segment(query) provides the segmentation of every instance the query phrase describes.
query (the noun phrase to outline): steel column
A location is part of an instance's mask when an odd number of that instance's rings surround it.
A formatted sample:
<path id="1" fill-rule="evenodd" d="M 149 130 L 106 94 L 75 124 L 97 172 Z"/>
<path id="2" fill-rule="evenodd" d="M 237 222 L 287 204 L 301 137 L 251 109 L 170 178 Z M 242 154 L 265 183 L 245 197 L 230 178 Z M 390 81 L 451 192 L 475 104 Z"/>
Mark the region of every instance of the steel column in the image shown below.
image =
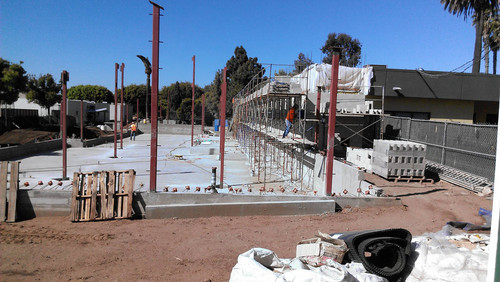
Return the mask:
<path id="1" fill-rule="evenodd" d="M 204 122 L 205 116 L 205 93 L 203 93 L 202 96 L 202 116 L 201 127 L 201 131 L 202 135 L 204 133 L 204 129 L 205 121 Z"/>
<path id="2" fill-rule="evenodd" d="M 121 75 L 121 92 L 120 111 L 120 149 L 123 149 L 123 115 L 124 117 L 123 110 L 123 103 L 124 85 L 123 81 L 124 77 L 124 68 L 125 66 L 123 62 L 120 67 Z"/>
<path id="3" fill-rule="evenodd" d="M 66 124 L 67 98 L 66 94 L 67 90 L 67 82 L 69 79 L 69 75 L 67 71 L 63 70 L 61 75 L 62 89 L 62 97 L 61 106 L 62 110 L 61 113 L 62 121 L 61 119 L 62 129 L 62 154 L 63 168 L 63 172 L 62 179 L 67 179 L 67 126 Z"/>
<path id="4" fill-rule="evenodd" d="M 223 188 L 224 165 L 224 161 L 225 139 L 225 127 L 226 105 L 226 92 L 227 88 L 226 75 L 227 68 L 225 67 L 223 71 L 223 80 L 221 92 L 220 103 L 221 107 L 220 112 L 221 116 L 220 133 L 220 164 L 221 168 L 220 173 L 220 188 Z"/>
<path id="5" fill-rule="evenodd" d="M 159 32 L 160 10 L 164 8 L 151 1 L 150 2 L 153 6 L 153 17 L 152 62 L 152 77 L 151 100 L 151 141 L 150 148 L 151 146 L 150 173 L 150 192 L 156 192 L 157 168 L 157 164 L 158 122 L 157 116 L 158 114 L 158 93 L 159 71 Z"/>
<path id="6" fill-rule="evenodd" d="M 115 63 L 115 84 L 114 111 L 114 153 L 113 158 L 117 158 L 117 101 L 118 89 L 117 91 L 118 85 L 118 74 L 119 64 L 117 63 Z"/>
<path id="7" fill-rule="evenodd" d="M 191 118 L 191 127 L 192 125 L 191 132 L 191 146 L 193 146 L 194 132 L 194 114 L 195 96 L 195 58 L 194 54 L 192 58 L 193 64 L 193 73 L 192 92 L 192 99 Z"/>
<path id="8" fill-rule="evenodd" d="M 82 142 L 83 140 L 83 99 L 81 99 L 80 104 L 80 138 Z"/>
<path id="9" fill-rule="evenodd" d="M 332 55 L 332 68 L 331 75 L 330 98 L 329 112 L 328 133 L 327 153 L 326 176 L 326 195 L 331 195 L 332 193 L 333 164 L 334 158 L 335 131 L 336 113 L 337 94 L 338 88 L 339 57 L 339 53 L 335 50 Z"/>

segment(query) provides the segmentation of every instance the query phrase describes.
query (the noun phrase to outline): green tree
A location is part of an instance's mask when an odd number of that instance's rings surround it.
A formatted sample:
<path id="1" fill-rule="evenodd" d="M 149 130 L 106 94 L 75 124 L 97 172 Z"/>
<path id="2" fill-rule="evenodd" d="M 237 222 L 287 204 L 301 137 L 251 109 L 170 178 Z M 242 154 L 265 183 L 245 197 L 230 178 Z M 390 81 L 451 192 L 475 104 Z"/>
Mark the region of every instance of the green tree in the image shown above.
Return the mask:
<path id="1" fill-rule="evenodd" d="M 474 50 L 473 63 L 472 73 L 479 73 L 480 69 L 481 56 L 482 46 L 482 37 L 484 29 L 484 14 L 487 9 L 493 10 L 498 8 L 498 0 L 441 0 L 440 2 L 444 5 L 444 9 L 450 13 L 459 16 L 463 15 L 464 19 L 475 14 L 478 19 L 475 24 L 476 29 Z"/>
<path id="2" fill-rule="evenodd" d="M 25 70 L 22 66 L 23 62 L 21 62 L 18 64 L 14 64 L 1 58 L 0 59 L 0 106 L 3 104 L 11 104 L 18 100 L 19 93 L 27 90 L 28 77 Z"/>
<path id="3" fill-rule="evenodd" d="M 186 82 L 179 82 L 177 81 L 169 86 L 165 86 L 160 90 L 159 95 L 159 101 L 162 106 L 162 110 L 166 110 L 169 101 L 169 110 L 170 114 L 166 116 L 171 116 L 172 113 L 177 113 L 180 106 L 185 99 L 189 99 L 189 122 L 191 119 L 191 110 L 192 88 L 192 83 Z M 195 85 L 195 100 L 201 96 L 203 92 L 201 88 Z M 178 113 L 176 117 L 179 117 Z"/>
<path id="4" fill-rule="evenodd" d="M 67 98 L 75 100 L 84 100 L 98 102 L 106 102 L 110 103 L 114 102 L 114 97 L 112 92 L 108 89 L 106 87 L 94 85 L 79 85 L 69 88 L 67 94 Z"/>
<path id="5" fill-rule="evenodd" d="M 139 99 L 139 113 L 137 113 L 139 118 L 145 116 L 146 110 L 146 100 L 147 86 L 144 84 L 137 85 L 135 84 L 131 84 L 129 85 L 124 87 L 124 101 L 129 104 L 134 105 L 134 110 L 136 111 L 137 110 L 135 105 L 137 104 L 137 99 Z"/>
<path id="6" fill-rule="evenodd" d="M 218 70 L 215 75 L 213 82 L 205 87 L 204 90 L 206 101 L 206 111 L 210 113 L 214 118 L 219 118 L 219 104 L 221 92 L 222 78 L 222 71 Z"/>
<path id="7" fill-rule="evenodd" d="M 485 17 L 483 38 L 483 42 L 485 46 L 485 49 L 488 48 L 492 51 L 493 55 L 493 74 L 496 74 L 497 60 L 497 55 L 500 45 L 500 15 L 498 9 L 489 10 L 489 9 L 485 11 Z M 485 65 L 488 61 L 485 53 Z M 487 70 L 489 68 L 484 68 Z"/>
<path id="8" fill-rule="evenodd" d="M 256 76 L 262 77 L 265 74 L 261 64 L 258 63 L 258 58 L 248 57 L 247 53 L 243 46 L 235 47 L 234 55 L 227 61 L 226 65 L 227 69 L 226 74 L 227 78 L 226 109 L 227 117 L 232 117 L 232 98 L 240 91 Z"/>
<path id="9" fill-rule="evenodd" d="M 29 90 L 26 97 L 29 102 L 34 102 L 39 105 L 43 107 L 47 108 L 48 115 L 50 115 L 50 107 L 60 102 L 62 97 L 58 94 L 61 90 L 61 85 L 56 83 L 52 75 L 50 74 L 45 74 L 37 78 L 33 76 L 29 78 L 28 83 L 28 88 Z"/>
<path id="10" fill-rule="evenodd" d="M 299 53 L 298 55 L 298 59 L 294 61 L 295 70 L 294 71 L 295 74 L 299 74 L 303 71 L 310 65 L 313 63 L 311 59 L 304 57 L 306 56 L 302 53 Z M 330 62 L 331 64 L 331 61 Z"/>
<path id="11" fill-rule="evenodd" d="M 360 64 L 361 54 L 361 49 L 362 45 L 358 39 L 354 39 L 349 35 L 342 33 L 337 34 L 335 33 L 330 33 L 324 45 L 320 50 L 327 56 L 323 59 L 323 63 L 332 64 L 332 55 L 335 47 L 341 48 L 339 56 L 339 64 L 343 66 L 354 67 L 358 66 Z"/>

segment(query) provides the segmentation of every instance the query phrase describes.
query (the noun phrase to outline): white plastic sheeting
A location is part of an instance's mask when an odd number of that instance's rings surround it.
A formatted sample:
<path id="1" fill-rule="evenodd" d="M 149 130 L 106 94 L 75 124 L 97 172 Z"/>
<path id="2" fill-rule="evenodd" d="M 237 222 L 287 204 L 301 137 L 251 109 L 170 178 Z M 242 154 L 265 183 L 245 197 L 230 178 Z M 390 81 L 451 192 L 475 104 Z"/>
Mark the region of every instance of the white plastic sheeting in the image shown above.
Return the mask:
<path id="1" fill-rule="evenodd" d="M 353 91 L 367 95 L 369 92 L 371 84 L 371 80 L 373 77 L 373 67 L 369 66 L 358 68 L 339 66 L 339 72 L 338 91 Z M 317 87 L 321 87 L 326 90 L 329 89 L 331 82 L 331 64 L 313 64 L 309 66 L 302 73 L 292 77 L 291 82 L 300 84 L 302 91 L 306 92 L 306 88 L 311 93 L 316 93 Z"/>
<path id="2" fill-rule="evenodd" d="M 445 236 L 442 232 L 422 236 L 414 238 L 415 254 L 416 260 L 410 275 L 406 280 L 407 282 L 422 281 L 444 281 L 457 282 L 462 281 L 467 282 L 486 281 L 488 262 L 488 246 L 484 245 L 489 243 L 489 237 L 484 234 L 462 234 L 451 236 Z M 449 241 L 478 243 L 479 242 L 484 244 L 476 244 L 475 248 L 471 250 L 464 247 L 458 247 Z"/>
<path id="3" fill-rule="evenodd" d="M 444 231 L 412 238 L 412 242 L 414 249 L 410 261 L 414 261 L 411 272 L 407 278 L 406 282 L 425 281 L 446 281 L 453 282 L 462 281 L 467 282 L 486 281 L 487 271 L 489 237 L 484 234 L 468 234 L 464 233 L 448 236 Z M 232 268 L 230 282 L 244 281 L 280 282 L 293 281 L 333 281 L 337 282 L 342 281 L 349 282 L 353 281 L 372 282 L 387 281 L 386 279 L 367 272 L 361 263 L 355 263 L 341 264 L 332 260 L 320 267 L 312 267 L 301 262 L 298 258 L 290 259 L 279 259 L 273 251 L 261 248 L 254 248 L 238 256 L 238 263 Z M 449 241 L 456 241 L 468 242 L 470 246 L 475 246 L 473 250 L 463 247 L 459 247 Z"/>
<path id="4" fill-rule="evenodd" d="M 366 272 L 366 271 L 361 263 L 352 263 L 344 265 L 331 260 L 325 265 L 318 267 L 311 267 L 303 263 L 297 258 L 291 260 L 287 259 L 279 259 L 274 252 L 267 249 L 259 248 L 254 248 L 238 256 L 238 262 L 233 268 L 231 273 L 230 282 L 244 282 L 248 281 L 273 282 L 301 281 L 306 282 L 338 282 L 342 281 L 349 282 L 361 281 L 372 282 L 382 282 L 387 280 L 378 276 Z"/>

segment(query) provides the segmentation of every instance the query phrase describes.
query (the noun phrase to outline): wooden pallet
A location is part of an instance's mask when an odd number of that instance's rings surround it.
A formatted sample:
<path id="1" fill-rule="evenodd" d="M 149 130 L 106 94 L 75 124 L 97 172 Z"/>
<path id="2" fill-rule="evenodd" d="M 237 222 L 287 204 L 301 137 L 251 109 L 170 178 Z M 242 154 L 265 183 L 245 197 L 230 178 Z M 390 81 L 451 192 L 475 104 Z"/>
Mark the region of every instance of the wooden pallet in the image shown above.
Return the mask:
<path id="1" fill-rule="evenodd" d="M 10 162 L 11 166 L 10 173 L 10 180 L 8 180 L 8 168 L 9 162 L 3 161 L 0 165 L 0 222 L 16 222 L 16 213 L 17 195 L 19 187 L 19 162 Z M 9 183 L 9 187 L 8 191 L 9 195 L 9 200 L 7 203 L 7 183 Z"/>
<path id="2" fill-rule="evenodd" d="M 135 178 L 135 170 L 128 170 L 126 171 L 107 171 L 83 173 L 74 173 L 72 198 L 71 207 L 71 221 L 90 221 L 112 219 L 132 218 L 132 210 L 133 190 Z"/>

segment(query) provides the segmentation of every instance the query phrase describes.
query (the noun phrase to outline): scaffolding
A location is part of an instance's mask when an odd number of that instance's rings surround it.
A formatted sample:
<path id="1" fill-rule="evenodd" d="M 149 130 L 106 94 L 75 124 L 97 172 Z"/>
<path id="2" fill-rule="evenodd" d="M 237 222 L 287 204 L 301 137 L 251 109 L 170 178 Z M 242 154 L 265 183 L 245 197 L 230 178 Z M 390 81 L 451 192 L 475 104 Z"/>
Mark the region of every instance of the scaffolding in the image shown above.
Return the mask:
<path id="1" fill-rule="evenodd" d="M 320 142 L 319 131 L 326 128 L 324 122 L 329 114 L 326 106 L 329 99 L 324 99 L 330 94 L 327 87 L 330 82 L 328 77 L 314 77 L 314 67 L 327 68 L 321 64 L 305 68 L 301 73 L 292 75 L 292 72 L 283 71 L 284 68 L 291 68 L 295 66 L 287 65 L 270 64 L 253 77 L 251 81 L 233 98 L 233 133 L 239 142 L 240 149 L 247 155 L 252 174 L 257 177 L 258 182 L 266 189 L 266 185 L 275 182 L 285 181 L 285 190 L 290 191 L 307 193 L 315 191 L 315 180 L 325 175 L 325 158 L 319 150 L 326 142 Z M 348 85 L 338 90 L 338 94 L 348 94 L 349 98 L 344 99 L 342 103 L 351 103 L 353 93 L 362 95 L 362 103 L 366 103 L 362 92 L 368 89 L 362 84 L 356 89 Z M 295 113 L 295 121 L 288 138 L 282 138 L 285 125 L 285 120 L 288 110 L 294 105 L 299 106 Z M 349 81 L 349 77 L 353 77 L 351 70 L 347 70 L 339 80 L 344 81 Z M 350 131 L 348 139 L 359 133 L 348 128 Z M 343 109 L 337 107 L 337 112 L 344 113 Z M 341 126 L 346 126 L 340 122 L 336 122 Z M 311 79 L 315 79 L 316 83 L 312 83 Z"/>
<path id="2" fill-rule="evenodd" d="M 267 183 L 276 181 L 283 176 L 286 183 L 286 190 L 296 189 L 302 191 L 313 191 L 312 175 L 314 168 L 314 162 L 311 155 L 316 143 L 306 138 L 307 124 L 319 120 L 315 119 L 307 119 L 308 110 L 306 101 L 307 93 L 302 91 L 299 83 L 291 81 L 291 76 L 273 75 L 273 67 L 283 67 L 288 65 L 276 65 L 270 64 L 254 77 L 246 87 L 234 99 L 234 118 L 235 132 L 241 148 L 248 157 L 252 172 L 263 185 L 265 190 Z M 282 137 L 287 112 L 294 105 L 298 105 L 295 121 L 287 138 Z M 298 78 L 308 80 L 306 71 L 304 76 L 299 74 Z M 269 71 L 269 78 L 263 75 Z"/>

